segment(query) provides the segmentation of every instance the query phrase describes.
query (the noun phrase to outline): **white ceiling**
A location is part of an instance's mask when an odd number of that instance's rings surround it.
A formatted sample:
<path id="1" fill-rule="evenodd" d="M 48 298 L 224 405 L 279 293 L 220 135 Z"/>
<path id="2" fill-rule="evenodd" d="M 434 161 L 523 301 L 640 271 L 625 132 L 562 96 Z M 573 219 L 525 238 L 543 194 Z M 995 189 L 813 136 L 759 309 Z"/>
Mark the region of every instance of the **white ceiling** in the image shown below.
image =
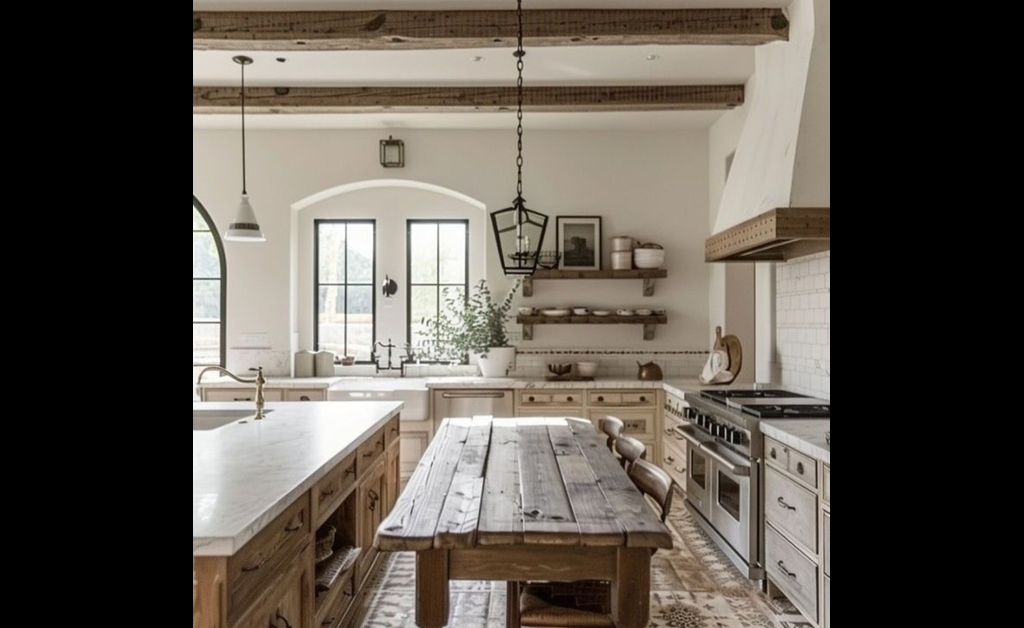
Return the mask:
<path id="1" fill-rule="evenodd" d="M 268 87 L 506 85 L 515 83 L 515 65 L 511 48 L 475 50 L 284 52 L 243 52 L 257 61 L 246 70 L 247 85 Z M 525 77 L 527 85 L 744 84 L 754 72 L 754 49 L 750 47 L 706 46 L 609 46 L 605 47 L 563 47 L 527 49 Z M 309 129 L 380 128 L 506 128 L 512 114 L 351 114 L 343 115 L 270 115 L 248 117 L 253 128 Z M 193 0 L 193 10 L 295 10 L 502 9 L 516 6 L 509 0 Z M 671 112 L 663 113 L 578 113 L 532 114 L 530 125 L 542 128 L 581 129 L 682 129 L 707 128 L 722 116 L 722 112 Z M 605 8 L 730 8 L 787 6 L 787 0 L 525 0 L 526 9 Z M 239 83 L 239 67 L 230 60 L 239 51 L 193 51 L 193 86 L 233 86 Z M 193 116 L 193 129 L 234 128 L 238 122 L 230 115 Z"/>

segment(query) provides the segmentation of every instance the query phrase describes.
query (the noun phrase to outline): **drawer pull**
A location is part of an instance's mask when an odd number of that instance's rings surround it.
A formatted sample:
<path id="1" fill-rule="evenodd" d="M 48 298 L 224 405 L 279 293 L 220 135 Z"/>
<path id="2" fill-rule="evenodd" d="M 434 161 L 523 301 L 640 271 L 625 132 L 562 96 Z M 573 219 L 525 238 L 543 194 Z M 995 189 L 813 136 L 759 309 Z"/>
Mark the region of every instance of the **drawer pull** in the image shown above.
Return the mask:
<path id="1" fill-rule="evenodd" d="M 676 462 L 675 461 L 674 457 L 669 457 L 665 459 L 665 462 L 670 465 L 674 464 Z"/>
<path id="2" fill-rule="evenodd" d="M 278 622 L 284 622 L 284 628 L 292 628 L 291 623 L 285 617 L 278 613 L 275 621 L 272 625 L 273 628 L 282 628 Z"/>
<path id="3" fill-rule="evenodd" d="M 362 456 L 365 458 L 371 458 L 375 456 L 376 455 L 376 451 L 374 449 L 374 451 L 366 453 Z"/>
<path id="4" fill-rule="evenodd" d="M 260 553 L 259 558 L 261 559 L 258 563 L 253 566 L 246 566 L 241 569 L 242 573 L 253 573 L 258 571 L 267 563 L 267 558 Z"/>
<path id="5" fill-rule="evenodd" d="M 800 475 L 805 475 L 805 468 L 803 463 L 799 462 L 797 465 L 797 470 Z"/>
<path id="6" fill-rule="evenodd" d="M 574 402 L 574 398 L 570 396 L 570 397 L 567 398 L 567 402 L 571 403 Z"/>
<path id="7" fill-rule="evenodd" d="M 532 396 L 528 398 L 528 401 L 531 403 L 535 402 L 535 397 Z"/>
<path id="8" fill-rule="evenodd" d="M 674 430 L 671 428 L 666 428 L 665 433 L 670 436 L 674 434 Z"/>
<path id="9" fill-rule="evenodd" d="M 641 403 L 645 403 L 647 402 L 647 398 L 642 396 L 641 398 L 640 396 L 640 401 Z"/>
<path id="10" fill-rule="evenodd" d="M 309 402 L 311 401 L 310 397 L 306 396 L 301 396 L 300 399 L 301 402 Z"/>
<path id="11" fill-rule="evenodd" d="M 367 493 L 371 501 L 369 505 L 369 509 L 371 512 L 375 510 L 378 502 L 380 498 L 378 494 L 375 491 L 371 490 Z"/>
<path id="12" fill-rule="evenodd" d="M 790 572 L 786 569 L 784 561 L 779 561 L 777 564 L 782 573 L 788 577 L 792 579 L 797 579 L 797 574 Z"/>
<path id="13" fill-rule="evenodd" d="M 775 448 L 772 448 L 770 452 L 770 456 L 773 460 L 777 460 L 778 458 L 777 452 Z"/>
<path id="14" fill-rule="evenodd" d="M 676 473 L 678 473 L 685 476 L 686 474 L 686 469 L 684 468 L 675 468 Z"/>
<path id="15" fill-rule="evenodd" d="M 598 403 L 603 403 L 605 400 L 606 399 L 602 396 L 598 397 Z"/>
<path id="16" fill-rule="evenodd" d="M 335 622 L 337 618 L 335 617 L 330 617 L 329 619 L 325 619 L 322 623 L 321 625 L 324 626 L 332 626 Z"/>
<path id="17" fill-rule="evenodd" d="M 796 512 L 796 507 L 791 506 L 785 501 L 783 497 L 779 497 L 777 501 L 778 501 L 779 506 L 787 510 Z"/>
<path id="18" fill-rule="evenodd" d="M 355 475 L 356 472 L 355 465 L 352 466 L 345 470 L 345 474 L 346 476 L 351 475 Z"/>
<path id="19" fill-rule="evenodd" d="M 332 497 L 337 492 L 333 489 L 322 491 L 321 491 L 320 495 L 321 499 L 324 499 Z"/>

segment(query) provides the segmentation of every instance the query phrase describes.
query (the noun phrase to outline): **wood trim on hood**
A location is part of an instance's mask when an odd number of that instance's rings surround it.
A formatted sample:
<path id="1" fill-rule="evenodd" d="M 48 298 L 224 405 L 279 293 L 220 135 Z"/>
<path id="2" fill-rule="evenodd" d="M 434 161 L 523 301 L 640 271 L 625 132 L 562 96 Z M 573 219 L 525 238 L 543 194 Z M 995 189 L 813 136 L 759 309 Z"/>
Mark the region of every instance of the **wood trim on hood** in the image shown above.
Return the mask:
<path id="1" fill-rule="evenodd" d="M 830 250 L 830 208 L 778 208 L 713 236 L 706 241 L 706 262 L 741 262 L 786 261 Z"/>

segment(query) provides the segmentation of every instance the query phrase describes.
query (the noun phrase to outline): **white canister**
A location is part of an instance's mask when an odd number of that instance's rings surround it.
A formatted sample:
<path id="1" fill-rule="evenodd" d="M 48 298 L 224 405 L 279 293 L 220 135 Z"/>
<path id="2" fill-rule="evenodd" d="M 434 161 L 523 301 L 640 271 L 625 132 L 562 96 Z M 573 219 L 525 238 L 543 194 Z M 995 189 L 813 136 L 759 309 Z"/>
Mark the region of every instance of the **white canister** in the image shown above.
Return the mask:
<path id="1" fill-rule="evenodd" d="M 623 252 L 614 252 L 611 254 L 612 266 L 612 270 L 631 270 L 633 267 L 633 253 L 629 251 L 625 251 Z"/>
<path id="2" fill-rule="evenodd" d="M 299 378 L 311 378 L 315 376 L 315 354 L 310 351 L 300 351 L 295 354 L 294 359 L 294 377 Z"/>
<path id="3" fill-rule="evenodd" d="M 611 252 L 632 252 L 636 246 L 636 241 L 630 237 L 615 237 L 611 239 Z"/>
<path id="4" fill-rule="evenodd" d="M 315 377 L 335 377 L 335 354 L 327 351 L 321 351 L 316 354 L 315 359 Z"/>

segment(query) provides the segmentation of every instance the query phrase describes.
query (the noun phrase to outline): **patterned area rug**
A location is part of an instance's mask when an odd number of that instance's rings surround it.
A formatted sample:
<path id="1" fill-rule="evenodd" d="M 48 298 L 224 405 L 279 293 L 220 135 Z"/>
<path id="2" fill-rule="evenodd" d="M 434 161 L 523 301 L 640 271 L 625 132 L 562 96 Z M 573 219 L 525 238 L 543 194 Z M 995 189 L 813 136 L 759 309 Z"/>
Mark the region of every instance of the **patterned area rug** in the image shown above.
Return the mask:
<path id="1" fill-rule="evenodd" d="M 677 507 L 668 524 L 674 535 L 676 550 L 657 552 L 652 563 L 652 613 L 651 628 L 810 628 L 793 608 L 770 602 L 737 571 L 703 531 L 693 522 L 685 508 Z M 358 626 L 365 628 L 415 628 L 415 554 L 405 553 L 388 556 L 371 592 L 366 596 Z M 477 582 L 453 582 L 451 586 L 452 605 L 451 628 L 505 628 L 505 583 Z"/>

